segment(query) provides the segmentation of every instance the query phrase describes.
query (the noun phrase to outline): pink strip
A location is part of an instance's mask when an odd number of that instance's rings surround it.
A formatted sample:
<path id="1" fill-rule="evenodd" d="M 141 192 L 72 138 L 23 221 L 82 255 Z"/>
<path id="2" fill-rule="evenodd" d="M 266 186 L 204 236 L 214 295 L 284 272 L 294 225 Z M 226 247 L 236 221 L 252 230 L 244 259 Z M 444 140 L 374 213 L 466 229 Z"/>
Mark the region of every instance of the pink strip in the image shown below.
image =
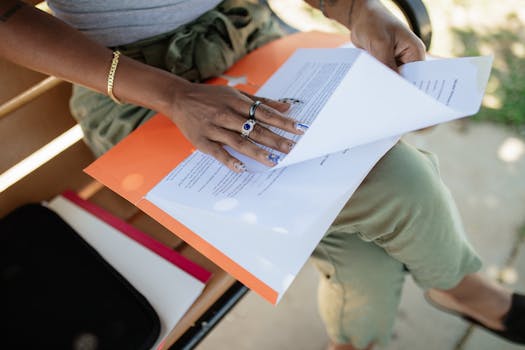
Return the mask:
<path id="1" fill-rule="evenodd" d="M 207 283 L 211 277 L 211 273 L 202 267 L 161 243 L 124 221 L 96 205 L 79 197 L 74 191 L 67 190 L 62 193 L 63 197 L 69 200 L 118 230 L 130 238 L 136 241 L 191 275 L 203 283 Z"/>

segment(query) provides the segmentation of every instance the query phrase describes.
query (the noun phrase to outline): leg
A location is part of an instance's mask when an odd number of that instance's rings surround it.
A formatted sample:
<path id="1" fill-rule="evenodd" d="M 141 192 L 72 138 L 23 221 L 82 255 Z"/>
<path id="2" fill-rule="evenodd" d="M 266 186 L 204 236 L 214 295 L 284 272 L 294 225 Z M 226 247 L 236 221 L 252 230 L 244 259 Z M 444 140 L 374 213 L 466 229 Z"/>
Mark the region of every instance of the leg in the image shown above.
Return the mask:
<path id="1" fill-rule="evenodd" d="M 360 275 L 359 283 L 350 285 L 359 287 L 358 294 L 342 289 L 346 281 L 329 282 L 322 278 L 320 307 L 330 335 L 335 342 L 352 342 L 354 346 L 365 347 L 371 342 L 383 343 L 393 323 L 397 301 L 384 304 L 388 300 L 399 300 L 400 282 L 391 281 L 390 269 L 383 273 L 390 265 L 397 266 L 398 275 L 403 264 L 407 266 L 420 286 L 424 288 L 438 288 L 447 289 L 456 286 L 466 275 L 476 272 L 481 266 L 480 260 L 466 240 L 458 214 L 450 194 L 440 179 L 436 160 L 432 155 L 414 148 L 401 141 L 380 160 L 333 223 L 314 255 L 319 260 L 324 261 L 319 268 L 330 277 L 337 270 L 345 270 L 345 278 L 351 281 Z M 355 243 L 357 238 L 363 239 L 361 247 L 374 247 L 385 256 L 385 263 L 378 264 L 378 273 L 370 273 L 367 255 L 374 256 L 371 249 L 353 249 L 347 241 Z M 361 297 L 375 294 L 378 290 L 385 294 L 380 297 L 384 303 L 371 302 Z M 330 254 L 322 254 L 326 247 L 339 251 L 337 260 L 330 262 Z M 393 317 L 386 323 L 375 321 L 376 315 L 384 313 Z M 387 284 L 381 288 L 373 284 L 377 275 Z M 364 266 L 355 259 L 366 261 Z M 331 265 L 336 267 L 330 272 Z"/>
<path id="2" fill-rule="evenodd" d="M 453 199 L 448 190 L 439 178 L 436 161 L 428 154 L 423 153 L 406 144 L 401 143 L 394 148 L 377 166 L 367 180 L 371 182 L 375 188 L 369 183 L 359 190 L 349 203 L 350 210 L 343 212 L 358 230 L 364 239 L 372 241 L 383 248 L 392 256 L 405 264 L 421 287 L 434 289 L 434 296 L 441 290 L 441 299 L 451 308 L 473 317 L 491 328 L 498 330 L 503 329 L 502 318 L 510 307 L 512 293 L 478 274 L 474 274 L 480 267 L 480 261 L 466 240 L 461 221 Z M 381 206 L 374 209 L 363 205 L 372 196 L 378 197 Z M 374 215 L 366 217 L 366 210 L 374 210 Z M 393 218 L 386 222 L 380 221 L 381 217 Z M 388 182 L 382 178 L 389 173 Z"/>
<path id="3" fill-rule="evenodd" d="M 453 288 L 445 290 L 435 289 L 430 289 L 427 293 L 428 297 L 436 303 L 447 309 L 455 311 L 473 318 L 490 328 L 496 330 L 504 330 L 503 319 L 511 307 L 512 292 L 506 288 L 478 274 L 472 274 L 466 276 L 458 285 Z"/>
<path id="4" fill-rule="evenodd" d="M 74 85 L 73 92 L 70 102 L 70 109 L 73 116 L 82 128 L 84 136 L 84 140 L 96 157 L 99 157 L 111 148 L 142 123 L 157 113 L 142 107 L 128 104 L 117 105 L 108 97 L 81 86 Z"/>
<path id="5" fill-rule="evenodd" d="M 416 149 L 404 142 L 400 142 L 389 151 L 374 168 L 333 223 L 331 230 L 357 233 L 363 240 L 372 242 L 384 249 L 391 256 L 407 266 L 417 283 L 423 288 L 433 288 L 448 289 L 457 285 L 465 275 L 478 271 L 481 266 L 481 261 L 467 240 L 456 206 L 448 190 L 441 180 L 438 170 L 437 161 L 433 155 Z"/>
<path id="6" fill-rule="evenodd" d="M 356 235 L 350 235 L 344 232 L 332 232 L 325 236 L 312 255 L 312 260 L 320 272 L 321 276 L 318 292 L 319 310 L 332 342 L 336 344 L 352 343 L 352 346 L 346 345 L 341 349 L 364 349 L 373 343 L 387 343 L 390 337 L 400 299 L 405 273 L 403 266 L 400 262 L 390 257 L 383 249 L 372 243 L 363 241 Z M 332 347 L 338 350 L 341 345 Z"/>

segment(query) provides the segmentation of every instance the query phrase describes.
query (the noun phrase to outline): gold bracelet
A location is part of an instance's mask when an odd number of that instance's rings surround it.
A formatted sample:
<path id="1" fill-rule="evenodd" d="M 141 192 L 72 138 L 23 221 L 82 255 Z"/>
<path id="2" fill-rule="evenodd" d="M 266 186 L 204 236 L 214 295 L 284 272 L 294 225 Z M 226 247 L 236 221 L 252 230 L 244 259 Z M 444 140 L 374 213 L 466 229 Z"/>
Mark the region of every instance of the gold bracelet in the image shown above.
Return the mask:
<path id="1" fill-rule="evenodd" d="M 119 58 L 121 54 L 120 51 L 117 50 L 113 52 L 113 57 L 108 75 L 107 82 L 107 92 L 109 96 L 114 102 L 118 104 L 122 104 L 122 102 L 114 95 L 113 90 L 114 80 L 117 67 L 119 62 Z"/>

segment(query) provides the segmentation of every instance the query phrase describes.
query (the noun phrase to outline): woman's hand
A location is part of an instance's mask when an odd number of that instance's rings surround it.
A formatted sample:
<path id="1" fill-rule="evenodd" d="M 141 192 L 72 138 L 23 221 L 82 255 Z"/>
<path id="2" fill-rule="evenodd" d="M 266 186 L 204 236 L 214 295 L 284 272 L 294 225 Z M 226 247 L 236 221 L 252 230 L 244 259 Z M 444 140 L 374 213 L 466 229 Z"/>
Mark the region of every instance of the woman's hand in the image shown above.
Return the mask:
<path id="1" fill-rule="evenodd" d="M 349 6 L 353 7 L 348 18 L 347 26 L 351 31 L 351 40 L 358 47 L 365 49 L 372 55 L 392 69 L 397 71 L 397 67 L 405 63 L 421 60 L 425 60 L 425 47 L 422 41 L 405 25 L 400 21 L 386 8 L 381 4 L 379 0 L 350 0 L 355 2 Z"/>
<path id="2" fill-rule="evenodd" d="M 303 128 L 292 119 L 287 117 L 282 113 L 289 109 L 289 104 L 256 97 L 241 92 L 233 88 L 225 86 L 217 86 L 194 83 L 186 83 L 183 87 L 179 85 L 174 96 L 171 110 L 168 114 L 188 140 L 201 151 L 212 156 L 235 172 L 242 172 L 246 170 L 244 164 L 227 152 L 223 146 L 227 146 L 268 166 L 274 166 L 278 161 L 278 155 L 260 147 L 256 143 L 267 146 L 272 149 L 284 153 L 288 153 L 294 145 L 293 141 L 278 135 L 266 127 L 273 126 L 288 132 L 299 135 L 303 134 Z M 262 102 L 256 110 L 255 115 L 257 122 L 248 138 L 241 135 L 242 126 L 248 120 L 250 107 L 257 99 Z"/>
<path id="3" fill-rule="evenodd" d="M 395 71 L 399 65 L 409 62 L 425 59 L 425 47 L 422 41 L 405 25 L 399 20 L 378 0 L 305 0 L 311 5 L 320 9 L 328 17 L 337 21 L 349 29 L 351 33 L 351 41 L 358 47 L 366 50 L 372 55 Z"/>

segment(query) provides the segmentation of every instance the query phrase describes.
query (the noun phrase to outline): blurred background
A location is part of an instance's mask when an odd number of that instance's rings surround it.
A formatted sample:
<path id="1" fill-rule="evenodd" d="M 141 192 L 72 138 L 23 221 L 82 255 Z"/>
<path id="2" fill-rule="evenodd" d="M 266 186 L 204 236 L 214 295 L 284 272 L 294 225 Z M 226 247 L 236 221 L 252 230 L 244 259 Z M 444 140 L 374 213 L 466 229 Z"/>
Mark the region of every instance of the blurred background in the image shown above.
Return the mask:
<path id="1" fill-rule="evenodd" d="M 484 55 L 493 54 L 495 59 L 482 110 L 472 120 L 487 120 L 506 125 L 525 135 L 525 8 L 523 0 L 502 0 L 498 1 L 480 0 L 425 0 L 424 3 L 429 14 L 432 26 L 432 42 L 429 48 L 429 53 L 437 56 L 450 57 Z M 309 6 L 301 0 L 274 0 L 269 2 L 277 14 L 293 26 L 303 31 L 314 30 L 341 33 L 348 33 L 347 29 L 334 21 L 327 19 L 317 10 Z M 404 17 L 392 1 L 383 1 L 386 6 L 403 21 Z"/>
<path id="2" fill-rule="evenodd" d="M 494 64 L 481 110 L 475 116 L 444 124 L 426 132 L 406 135 L 405 139 L 418 147 L 431 151 L 439 156 L 442 176 L 457 201 L 469 239 L 484 260 L 483 273 L 497 280 L 510 288 L 525 292 L 525 123 L 525 7 L 522 0 L 425 0 L 425 4 L 429 13 L 433 32 L 429 53 L 436 56 L 453 57 L 494 54 Z M 226 349 L 291 349 L 312 350 L 325 349 L 328 340 L 318 314 L 316 301 L 317 273 L 311 265 L 307 263 L 279 305 L 274 307 L 250 291 L 198 347 L 199 350 Z M 426 303 L 419 288 L 407 277 L 391 344 L 378 350 L 460 349 L 477 350 L 511 350 L 524 348 L 503 341 L 453 316 L 441 312 Z M 276 13 L 289 24 L 303 31 L 314 30 L 347 33 L 346 29 L 326 18 L 300 0 L 274 0 L 269 2 Z M 392 3 L 385 1 L 386 5 L 402 19 L 401 13 Z"/>

